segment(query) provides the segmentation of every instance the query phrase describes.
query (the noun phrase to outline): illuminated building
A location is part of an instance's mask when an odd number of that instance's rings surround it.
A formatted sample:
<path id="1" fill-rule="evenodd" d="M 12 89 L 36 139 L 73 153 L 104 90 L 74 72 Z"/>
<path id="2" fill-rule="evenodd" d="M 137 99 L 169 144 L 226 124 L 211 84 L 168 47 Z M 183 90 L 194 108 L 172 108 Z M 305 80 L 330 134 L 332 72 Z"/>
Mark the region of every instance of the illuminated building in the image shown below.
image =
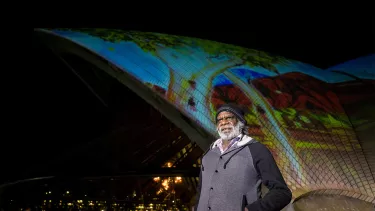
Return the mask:
<path id="1" fill-rule="evenodd" d="M 215 135 L 214 118 L 217 106 L 225 102 L 236 102 L 249 110 L 246 118 L 250 125 L 249 134 L 270 148 L 297 202 L 309 194 L 322 194 L 343 195 L 375 204 L 374 157 L 372 153 L 373 146 L 374 116 L 370 115 L 375 108 L 374 97 L 375 71 L 374 66 L 375 54 L 359 60 L 360 68 L 353 62 L 323 70 L 310 65 L 254 50 L 198 39 L 153 33 L 125 32 L 115 30 L 93 29 L 72 30 L 58 29 L 37 31 L 46 44 L 62 55 L 69 53 L 85 60 L 122 83 L 158 110 L 186 134 L 185 151 L 192 147 L 197 152 L 194 156 L 198 166 L 200 152 L 197 148 L 206 149 Z M 152 180 L 160 183 L 165 191 L 169 188 L 170 180 L 161 178 Z M 179 156 L 170 155 L 174 162 L 185 162 L 179 159 L 187 153 L 181 152 Z M 160 161 L 158 163 L 170 167 L 174 166 Z M 69 56 L 61 56 L 69 62 Z M 134 150 L 129 148 L 128 154 Z M 125 168 L 127 164 L 118 168 Z"/>

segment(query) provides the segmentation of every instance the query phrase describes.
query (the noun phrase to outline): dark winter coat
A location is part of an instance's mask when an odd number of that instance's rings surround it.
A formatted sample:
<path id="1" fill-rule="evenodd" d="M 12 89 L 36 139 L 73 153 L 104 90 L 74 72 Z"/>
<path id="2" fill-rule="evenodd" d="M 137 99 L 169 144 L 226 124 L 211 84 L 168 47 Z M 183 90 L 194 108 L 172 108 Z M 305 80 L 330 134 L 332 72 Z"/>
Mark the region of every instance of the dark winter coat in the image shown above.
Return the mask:
<path id="1" fill-rule="evenodd" d="M 274 159 L 271 153 L 266 146 L 245 135 L 241 135 L 240 140 L 229 149 L 222 154 L 217 144 L 220 139 L 213 143 L 207 153 L 203 155 L 198 190 L 196 201 L 195 211 L 205 211 L 209 210 L 218 211 L 243 211 L 246 206 L 249 211 L 279 211 L 290 203 L 292 195 L 290 190 L 286 184 Z M 262 199 L 261 194 L 261 186 L 262 182 L 270 190 Z"/>

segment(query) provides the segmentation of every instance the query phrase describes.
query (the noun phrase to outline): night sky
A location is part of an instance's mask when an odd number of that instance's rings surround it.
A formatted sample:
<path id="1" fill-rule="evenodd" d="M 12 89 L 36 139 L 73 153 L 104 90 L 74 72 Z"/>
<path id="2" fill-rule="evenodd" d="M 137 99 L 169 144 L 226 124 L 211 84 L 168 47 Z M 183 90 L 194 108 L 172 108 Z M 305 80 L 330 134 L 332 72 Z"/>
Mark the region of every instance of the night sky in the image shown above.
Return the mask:
<path id="1" fill-rule="evenodd" d="M 375 52 L 374 13 L 370 13 L 367 5 L 353 13 L 348 10 L 321 14 L 317 11 L 314 16 L 309 15 L 303 16 L 298 15 L 294 16 L 289 14 L 286 18 L 281 12 L 273 18 L 263 19 L 255 14 L 246 21 L 242 20 L 240 24 L 216 24 L 212 25 L 208 24 L 221 19 L 217 16 L 201 22 L 197 22 L 197 26 L 190 23 L 185 31 L 175 23 L 162 23 L 158 25 L 153 22 L 126 20 L 120 24 L 110 24 L 108 28 L 128 29 L 144 31 L 150 31 L 189 36 L 213 40 L 265 51 L 278 55 L 308 63 L 321 68 L 326 68 L 339 63 Z M 29 108 L 33 108 L 33 114 L 42 122 L 31 125 L 32 131 L 27 139 L 22 142 L 12 143 L 2 155 L 2 160 L 7 159 L 3 167 L 7 173 L 2 181 L 10 181 L 16 178 L 26 178 L 33 175 L 33 168 L 42 168 L 44 164 L 58 156 L 61 148 L 66 148 L 62 145 L 74 145 L 75 141 L 82 142 L 92 141 L 108 128 L 107 123 L 111 121 L 109 115 L 112 111 L 101 104 L 85 86 L 49 52 L 42 50 L 33 43 L 33 68 L 38 71 L 39 77 L 35 83 L 37 90 L 34 101 L 30 103 Z M 138 98 L 129 92 L 128 92 L 129 98 Z M 35 27 L 45 27 L 46 25 L 35 24 Z M 206 25 L 206 32 L 199 28 Z M 82 27 L 94 26 L 92 23 Z M 187 21 L 179 21 L 181 25 Z M 30 142 L 31 138 L 37 141 Z M 50 23 L 47 27 L 53 27 Z"/>
<path id="2" fill-rule="evenodd" d="M 297 60 L 311 64 L 320 68 L 326 68 L 339 63 L 375 52 L 375 4 L 364 1 L 361 3 L 352 3 L 345 5 L 341 4 L 337 5 L 327 3 L 313 7 L 306 7 L 299 10 L 291 8 L 283 12 L 281 8 L 278 12 L 271 10 L 267 13 L 257 12 L 248 16 L 242 14 L 235 17 L 223 18 L 217 17 L 203 19 L 202 21 L 195 21 L 191 19 L 180 21 L 178 17 L 176 23 L 167 21 L 159 23 L 136 20 L 138 21 L 129 20 L 126 25 L 122 26 L 118 25 L 112 26 L 116 28 L 131 29 L 145 31 L 151 31 L 203 38 L 265 51 L 274 54 Z M 191 24 L 188 20 L 192 20 Z"/>

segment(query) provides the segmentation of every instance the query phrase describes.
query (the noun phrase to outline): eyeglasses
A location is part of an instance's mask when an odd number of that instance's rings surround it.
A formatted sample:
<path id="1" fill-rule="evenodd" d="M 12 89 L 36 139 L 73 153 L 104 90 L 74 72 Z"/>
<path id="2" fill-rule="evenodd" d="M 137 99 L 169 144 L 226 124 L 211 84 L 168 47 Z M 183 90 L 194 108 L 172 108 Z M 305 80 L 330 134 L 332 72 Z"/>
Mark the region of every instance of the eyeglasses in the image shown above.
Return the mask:
<path id="1" fill-rule="evenodd" d="M 217 120 L 217 124 L 225 120 L 226 121 L 234 121 L 235 120 L 235 116 L 228 116 L 226 117 L 218 118 Z"/>

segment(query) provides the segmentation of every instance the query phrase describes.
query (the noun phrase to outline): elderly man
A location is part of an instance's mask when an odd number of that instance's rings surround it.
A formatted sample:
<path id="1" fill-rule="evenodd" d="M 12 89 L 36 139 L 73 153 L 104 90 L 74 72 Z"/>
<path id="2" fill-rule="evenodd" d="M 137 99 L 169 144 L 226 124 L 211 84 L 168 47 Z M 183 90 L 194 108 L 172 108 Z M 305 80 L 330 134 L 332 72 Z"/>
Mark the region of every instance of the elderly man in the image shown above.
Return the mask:
<path id="1" fill-rule="evenodd" d="M 221 138 L 214 142 L 203 156 L 200 175 L 200 182 L 196 199 L 195 211 L 205 211 L 209 210 L 218 211 L 237 211 L 241 210 L 252 211 L 278 211 L 282 209 L 290 203 L 292 195 L 290 190 L 286 184 L 272 155 L 266 146 L 249 137 L 245 128 L 246 124 L 243 111 L 238 106 L 226 104 L 222 106 L 218 109 L 216 118 L 217 130 Z M 261 194 L 261 186 L 262 182 L 270 190 L 262 199 Z"/>

